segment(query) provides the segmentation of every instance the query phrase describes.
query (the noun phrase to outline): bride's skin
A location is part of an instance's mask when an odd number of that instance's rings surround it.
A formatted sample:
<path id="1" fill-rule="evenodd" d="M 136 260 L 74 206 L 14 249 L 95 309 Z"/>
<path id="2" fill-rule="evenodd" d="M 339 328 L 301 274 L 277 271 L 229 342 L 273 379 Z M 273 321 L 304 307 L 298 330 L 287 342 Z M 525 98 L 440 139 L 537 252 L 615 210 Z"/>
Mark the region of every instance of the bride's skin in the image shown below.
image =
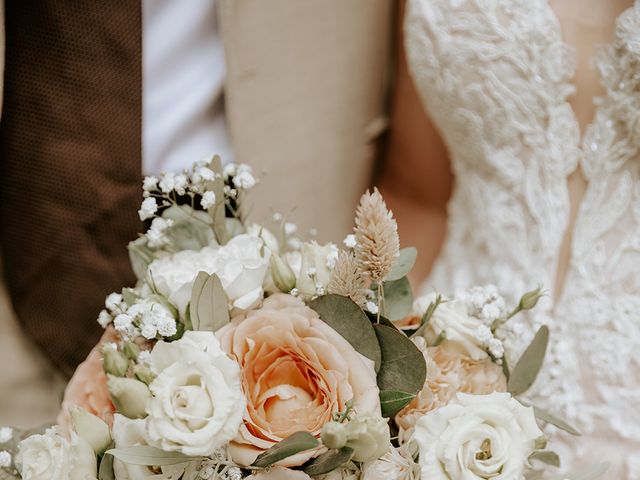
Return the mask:
<path id="1" fill-rule="evenodd" d="M 398 220 L 401 240 L 407 245 L 416 245 L 420 253 L 418 264 L 414 270 L 412 280 L 416 284 L 428 274 L 443 241 L 446 227 L 446 204 L 452 190 L 453 178 L 447 151 L 439 135 L 423 109 L 408 72 L 401 34 L 404 0 L 399 4 L 396 79 L 391 112 L 391 129 L 380 181 L 383 194 Z M 603 94 L 598 72 L 592 66 L 592 60 L 599 45 L 611 43 L 616 18 L 633 4 L 633 0 L 548 0 L 560 23 L 564 41 L 576 50 L 577 69 L 573 82 L 577 92 L 569 99 L 582 130 L 592 121 L 595 109 L 592 99 Z M 556 299 L 560 292 L 569 262 L 571 234 L 580 203 L 586 188 L 586 180 L 579 169 L 567 178 L 571 203 L 571 218 L 561 250 L 554 291 Z"/>

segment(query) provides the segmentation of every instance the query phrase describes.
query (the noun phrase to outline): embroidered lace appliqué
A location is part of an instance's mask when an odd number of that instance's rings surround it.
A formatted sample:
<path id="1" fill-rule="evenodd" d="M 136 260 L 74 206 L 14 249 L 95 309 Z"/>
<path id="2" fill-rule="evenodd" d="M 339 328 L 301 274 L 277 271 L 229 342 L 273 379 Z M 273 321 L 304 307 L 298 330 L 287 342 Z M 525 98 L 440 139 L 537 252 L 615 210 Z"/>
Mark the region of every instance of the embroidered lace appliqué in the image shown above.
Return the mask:
<path id="1" fill-rule="evenodd" d="M 607 93 L 597 100 L 597 111 L 581 140 L 578 122 L 567 100 L 574 90 L 571 82 L 575 69 L 572 50 L 563 42 L 560 25 L 546 0 L 409 0 L 405 22 L 405 42 L 412 76 L 428 111 L 448 147 L 457 181 L 449 207 L 448 236 L 427 286 L 447 292 L 477 284 L 495 283 L 513 302 L 523 292 L 539 284 L 553 288 L 561 243 L 567 228 L 570 210 L 567 176 L 580 165 L 589 183 L 573 232 L 571 261 L 560 299 L 548 299 L 531 318 L 521 321 L 508 335 L 515 351 L 522 351 L 541 322 L 551 325 L 552 345 L 545 368 L 530 396 L 540 406 L 568 417 L 587 434 L 563 453 L 582 459 L 595 450 L 614 464 L 607 477 L 636 479 L 637 463 L 632 459 L 640 455 L 640 0 L 618 18 L 614 42 L 603 48 L 595 61 Z M 586 445 L 581 452 L 576 444 Z"/>

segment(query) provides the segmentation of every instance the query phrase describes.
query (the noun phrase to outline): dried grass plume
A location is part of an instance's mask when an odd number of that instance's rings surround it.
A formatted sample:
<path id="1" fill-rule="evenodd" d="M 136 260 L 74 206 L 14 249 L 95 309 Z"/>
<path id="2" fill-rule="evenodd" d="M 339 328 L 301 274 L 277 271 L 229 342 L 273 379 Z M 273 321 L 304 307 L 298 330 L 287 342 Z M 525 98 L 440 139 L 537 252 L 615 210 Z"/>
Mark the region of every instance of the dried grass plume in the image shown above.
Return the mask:
<path id="1" fill-rule="evenodd" d="M 362 307 L 366 304 L 366 279 L 358 268 L 354 255 L 344 251 L 340 251 L 327 288 L 328 293 L 341 295 L 349 298 Z"/>
<path id="2" fill-rule="evenodd" d="M 367 275 L 376 282 L 381 282 L 390 271 L 399 255 L 399 239 L 396 222 L 378 190 L 375 187 L 373 193 L 367 192 L 362 196 L 356 212 L 355 227 L 354 231 L 356 239 L 355 254 L 357 266 L 361 273 Z"/>

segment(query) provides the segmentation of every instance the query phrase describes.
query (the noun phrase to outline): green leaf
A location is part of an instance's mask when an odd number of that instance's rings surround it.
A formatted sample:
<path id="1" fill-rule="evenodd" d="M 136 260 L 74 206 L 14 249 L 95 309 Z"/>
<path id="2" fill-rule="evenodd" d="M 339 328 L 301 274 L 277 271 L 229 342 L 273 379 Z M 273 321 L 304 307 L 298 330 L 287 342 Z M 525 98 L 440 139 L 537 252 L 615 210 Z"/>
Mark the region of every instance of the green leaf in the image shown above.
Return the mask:
<path id="1" fill-rule="evenodd" d="M 261 468 L 265 468 L 277 462 L 303 451 L 310 450 L 318 447 L 320 443 L 315 436 L 307 432 L 301 431 L 295 433 L 271 447 L 258 456 L 251 466 Z"/>
<path id="2" fill-rule="evenodd" d="M 213 229 L 218 242 L 222 245 L 226 244 L 229 239 L 229 234 L 227 228 L 225 209 L 225 203 L 224 184 L 222 162 L 220 157 L 217 154 L 212 160 L 210 166 L 211 170 L 217 175 L 213 181 L 207 182 L 206 189 L 214 192 L 216 200 L 215 207 L 210 212 L 211 219 L 213 224 Z"/>
<path id="3" fill-rule="evenodd" d="M 207 331 L 216 331 L 228 323 L 230 319 L 228 307 L 228 300 L 221 282 L 218 276 L 214 274 L 210 275 L 205 272 L 199 272 L 194 282 L 190 306 L 190 317 L 192 324 L 194 330 Z"/>
<path id="4" fill-rule="evenodd" d="M 565 421 L 550 413 L 534 405 L 529 404 L 521 400 L 519 401 L 526 406 L 531 406 L 534 410 L 535 415 L 537 419 L 543 422 L 549 423 L 575 436 L 581 436 L 582 434 L 575 428 L 569 424 Z"/>
<path id="5" fill-rule="evenodd" d="M 556 452 L 545 450 L 534 451 L 529 457 L 529 460 L 537 460 L 549 465 L 555 466 L 556 467 L 560 467 L 560 458 Z"/>
<path id="6" fill-rule="evenodd" d="M 417 249 L 414 247 L 408 247 L 400 250 L 399 256 L 388 275 L 386 276 L 385 281 L 393 281 L 398 280 L 406 276 L 411 270 L 416 262 L 417 254 Z"/>
<path id="7" fill-rule="evenodd" d="M 332 471 L 350 461 L 355 451 L 349 447 L 344 447 L 338 450 L 330 450 L 303 465 L 302 469 L 307 475 L 315 477 Z"/>
<path id="8" fill-rule="evenodd" d="M 423 387 L 426 376 L 426 363 L 423 355 L 411 340 L 398 330 L 381 324 L 375 324 L 374 329 L 379 341 L 382 357 L 381 367 L 377 379 L 378 386 L 381 391 L 398 391 L 416 395 Z"/>
<path id="9" fill-rule="evenodd" d="M 601 477 L 608 469 L 610 465 L 607 461 L 606 463 L 594 464 L 588 466 L 574 471 L 567 474 L 560 475 L 552 477 L 550 480 L 594 480 Z"/>
<path id="10" fill-rule="evenodd" d="M 411 402 L 416 396 L 416 394 L 394 390 L 382 390 L 379 395 L 382 414 L 385 417 L 392 417 L 399 411 Z"/>
<path id="11" fill-rule="evenodd" d="M 98 480 L 115 480 L 115 477 L 113 469 L 113 461 L 114 457 L 109 454 L 105 454 L 101 459 L 99 467 Z"/>
<path id="12" fill-rule="evenodd" d="M 383 283 L 384 293 L 384 309 L 383 313 L 390 321 L 399 320 L 407 316 L 411 310 L 413 302 L 413 296 L 410 284 L 407 278 L 404 277 L 398 280 Z"/>
<path id="13" fill-rule="evenodd" d="M 317 297 L 309 303 L 310 308 L 316 311 L 322 320 L 330 326 L 351 344 L 354 349 L 366 357 L 374 361 L 376 372 L 380 369 L 381 361 L 381 352 L 376 334 L 367 316 L 359 306 L 347 297 L 333 294 Z"/>
<path id="14" fill-rule="evenodd" d="M 150 466 L 157 466 L 172 465 L 197 460 L 201 457 L 193 457 L 187 456 L 178 452 L 167 452 L 152 446 L 134 446 L 121 449 L 111 449 L 107 451 L 105 455 L 109 454 L 127 464 Z"/>
<path id="15" fill-rule="evenodd" d="M 549 337 L 549 330 L 547 326 L 542 326 L 536 334 L 533 340 L 524 353 L 511 372 L 508 382 L 507 389 L 514 397 L 526 392 L 534 382 L 542 366 L 547 348 Z"/>

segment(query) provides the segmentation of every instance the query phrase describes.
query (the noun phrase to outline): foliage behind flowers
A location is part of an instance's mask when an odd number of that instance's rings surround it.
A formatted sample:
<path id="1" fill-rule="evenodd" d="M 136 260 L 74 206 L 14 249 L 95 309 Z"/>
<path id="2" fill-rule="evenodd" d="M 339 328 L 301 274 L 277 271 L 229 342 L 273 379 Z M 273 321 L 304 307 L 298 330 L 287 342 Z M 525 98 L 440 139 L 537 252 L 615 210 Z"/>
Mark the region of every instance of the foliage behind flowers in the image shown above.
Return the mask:
<path id="1" fill-rule="evenodd" d="M 520 480 L 526 475 L 544 475 L 539 466 L 559 464 L 537 422 L 550 422 L 575 433 L 572 428 L 550 414 L 517 400 L 533 383 L 542 366 L 549 331 L 543 326 L 528 349 L 510 365 L 517 352 L 509 352 L 503 337 L 508 325 L 519 312 L 533 308 L 542 294 L 540 288 L 527 293 L 512 309 L 493 286 L 478 287 L 447 298 L 435 293 L 414 298 L 407 277 L 418 255 L 414 248 L 400 249 L 396 223 L 378 190 L 364 194 L 356 213 L 354 233 L 346 238 L 341 247 L 298 238 L 295 226 L 277 213 L 268 225 L 249 224 L 245 217 L 245 195 L 257 182 L 247 165 L 226 165 L 215 157 L 184 172 L 144 178 L 140 218 L 147 223 L 147 231 L 128 248 L 138 284 L 109 295 L 97 321 L 106 329 L 104 339 L 70 382 L 65 398 L 60 426 L 27 436 L 0 428 L 0 478 L 71 480 L 82 479 L 274 479 L 453 480 L 466 478 Z"/>

